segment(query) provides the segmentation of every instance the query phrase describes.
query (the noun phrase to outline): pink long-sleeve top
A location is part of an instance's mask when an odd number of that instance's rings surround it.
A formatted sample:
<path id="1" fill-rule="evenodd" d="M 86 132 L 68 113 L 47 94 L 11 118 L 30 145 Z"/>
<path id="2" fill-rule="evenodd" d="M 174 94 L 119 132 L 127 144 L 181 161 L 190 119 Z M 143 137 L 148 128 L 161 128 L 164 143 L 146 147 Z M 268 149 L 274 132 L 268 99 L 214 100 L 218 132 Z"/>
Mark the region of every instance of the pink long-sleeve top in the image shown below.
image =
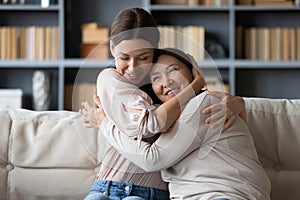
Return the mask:
<path id="1" fill-rule="evenodd" d="M 155 108 L 150 97 L 136 86 L 129 83 L 114 69 L 109 68 L 102 71 L 99 75 L 97 81 L 97 93 L 100 98 L 103 108 L 110 121 L 120 128 L 120 130 L 130 138 L 140 140 L 143 138 L 150 140 L 152 136 L 159 132 L 160 128 L 157 120 L 153 112 Z M 111 180 L 119 182 L 128 182 L 137 185 L 167 190 L 167 185 L 161 178 L 160 172 L 147 172 L 134 164 L 121 155 L 118 151 L 109 144 L 107 145 L 97 178 L 98 180 Z M 128 112 L 128 108 L 133 109 L 138 109 L 140 112 Z"/>

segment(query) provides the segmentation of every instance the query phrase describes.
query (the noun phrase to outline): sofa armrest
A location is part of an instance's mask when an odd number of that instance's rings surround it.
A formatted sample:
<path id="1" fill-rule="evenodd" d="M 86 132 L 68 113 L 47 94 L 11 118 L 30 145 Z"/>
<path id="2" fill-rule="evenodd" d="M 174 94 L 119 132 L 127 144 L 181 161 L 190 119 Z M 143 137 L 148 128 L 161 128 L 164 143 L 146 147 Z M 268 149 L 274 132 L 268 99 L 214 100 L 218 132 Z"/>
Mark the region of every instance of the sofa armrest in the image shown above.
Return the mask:
<path id="1" fill-rule="evenodd" d="M 15 110 L 0 110 L 0 117 L 1 127 L 0 134 L 0 154 L 1 158 L 0 179 L 0 199 L 82 199 L 88 192 L 90 187 L 93 182 L 98 171 L 105 143 L 101 138 L 96 129 L 88 129 L 84 127 L 79 113 L 66 111 L 48 111 L 38 112 L 21 109 Z"/>
<path id="2" fill-rule="evenodd" d="M 298 187 L 300 183 L 300 162 L 299 158 L 300 152 L 300 100 L 275 99 L 259 98 L 244 98 L 246 107 L 249 129 L 253 136 L 260 160 L 270 179 L 272 184 L 272 200 L 289 199 L 300 199 L 300 191 Z"/>

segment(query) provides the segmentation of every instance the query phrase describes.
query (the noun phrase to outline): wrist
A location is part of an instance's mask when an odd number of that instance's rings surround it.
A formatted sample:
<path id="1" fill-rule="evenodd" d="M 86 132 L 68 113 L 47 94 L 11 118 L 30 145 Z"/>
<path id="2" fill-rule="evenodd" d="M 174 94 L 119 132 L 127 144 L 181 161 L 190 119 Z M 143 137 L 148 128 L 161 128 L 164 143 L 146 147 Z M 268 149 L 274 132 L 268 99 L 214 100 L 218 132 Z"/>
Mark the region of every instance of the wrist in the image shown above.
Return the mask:
<path id="1" fill-rule="evenodd" d="M 201 90 L 203 87 L 199 79 L 195 79 L 191 84 L 191 86 L 193 89 L 196 95 L 197 94 L 201 91 Z"/>

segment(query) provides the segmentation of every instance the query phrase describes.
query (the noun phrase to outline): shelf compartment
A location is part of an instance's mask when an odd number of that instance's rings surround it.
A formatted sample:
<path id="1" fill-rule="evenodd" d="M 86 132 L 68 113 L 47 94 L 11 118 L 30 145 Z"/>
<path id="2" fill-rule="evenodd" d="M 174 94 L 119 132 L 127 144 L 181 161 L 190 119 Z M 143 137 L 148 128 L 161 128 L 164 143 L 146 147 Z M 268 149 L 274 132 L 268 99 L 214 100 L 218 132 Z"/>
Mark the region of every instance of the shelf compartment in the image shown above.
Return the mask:
<path id="1" fill-rule="evenodd" d="M 58 12 L 54 11 L 55 12 L 46 12 L 39 10 L 38 10 L 34 12 L 30 12 L 30 10 L 15 11 L 13 10 L 6 10 L 0 12 L 0 25 L 3 26 L 58 26 L 59 21 L 59 17 Z"/>
<path id="2" fill-rule="evenodd" d="M 285 10 L 279 10 L 275 12 L 271 10 L 245 10 L 237 11 L 236 14 L 236 24 L 237 26 L 250 27 L 299 27 L 299 22 L 300 14 L 299 9 Z"/>
<path id="3" fill-rule="evenodd" d="M 64 71 L 65 77 L 64 76 L 65 83 L 63 84 L 70 84 L 87 83 L 95 83 L 96 85 L 97 78 L 99 74 L 104 68 L 92 68 L 84 67 L 86 68 L 72 67 L 68 67 L 70 68 L 65 68 L 65 73 Z"/>
<path id="4" fill-rule="evenodd" d="M 112 1 L 102 0 L 92 1 L 92 3 L 87 3 L 86 1 L 82 1 L 66 0 L 65 3 L 65 33 L 66 39 L 65 43 L 66 49 L 65 47 L 66 53 L 65 51 L 66 58 L 80 58 L 81 29 L 80 28 L 83 23 L 92 22 L 96 22 L 107 26 L 110 28 L 114 18 L 121 10 L 130 7 L 143 7 L 143 1 L 139 0 L 124 0 L 116 2 L 117 1 Z"/>
<path id="5" fill-rule="evenodd" d="M 99 74 L 103 69 L 104 68 L 87 68 L 89 67 L 81 68 L 76 67 L 70 68 L 72 67 L 68 68 L 65 68 L 64 75 L 65 73 L 64 81 L 65 79 L 64 86 L 64 109 L 66 110 L 70 110 L 79 111 L 77 110 L 81 108 L 81 102 L 83 101 L 87 101 L 91 104 L 89 105 L 94 105 L 93 101 L 93 97 L 96 93 L 96 88 L 97 78 Z"/>
<path id="6" fill-rule="evenodd" d="M 205 41 L 209 38 L 216 41 L 222 45 L 225 51 L 227 59 L 229 55 L 230 33 L 229 26 L 229 12 L 224 11 L 220 12 L 214 12 L 213 14 L 209 12 L 205 12 L 189 11 L 191 12 L 183 11 L 169 11 L 165 12 L 157 11 L 152 11 L 152 14 L 157 21 L 159 25 L 167 26 L 171 25 L 172 26 L 203 26 L 205 29 Z"/>
<path id="7" fill-rule="evenodd" d="M 236 83 L 235 87 L 236 95 L 247 97 L 256 97 L 273 98 L 277 98 L 300 99 L 300 93 L 298 92 L 300 83 L 300 69 L 289 68 L 283 69 L 272 69 L 250 68 L 246 68 L 241 69 L 236 69 Z"/>
<path id="8" fill-rule="evenodd" d="M 55 69 L 51 68 L 36 69 L 32 68 L 21 68 L 15 67 L 13 68 L 0 68 L 0 88 L 10 89 L 14 88 L 18 88 L 22 89 L 23 93 L 22 100 L 22 108 L 30 109 L 33 110 L 33 96 L 32 81 L 33 75 L 36 70 L 41 70 L 46 72 L 50 74 L 51 90 L 51 99 L 50 110 L 58 110 L 58 68 Z"/>

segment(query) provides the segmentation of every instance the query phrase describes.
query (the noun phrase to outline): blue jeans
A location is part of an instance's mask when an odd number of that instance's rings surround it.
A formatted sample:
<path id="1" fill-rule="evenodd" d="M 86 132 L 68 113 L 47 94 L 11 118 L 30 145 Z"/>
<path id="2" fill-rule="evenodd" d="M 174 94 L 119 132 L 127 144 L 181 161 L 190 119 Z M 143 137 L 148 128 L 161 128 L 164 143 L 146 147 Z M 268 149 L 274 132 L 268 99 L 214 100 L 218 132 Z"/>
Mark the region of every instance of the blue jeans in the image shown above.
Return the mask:
<path id="1" fill-rule="evenodd" d="M 106 180 L 96 180 L 92 186 L 89 193 L 84 200 L 139 200 L 164 200 L 169 199 L 169 195 L 168 191 L 153 188 L 134 185 L 129 183 L 124 183 Z"/>

